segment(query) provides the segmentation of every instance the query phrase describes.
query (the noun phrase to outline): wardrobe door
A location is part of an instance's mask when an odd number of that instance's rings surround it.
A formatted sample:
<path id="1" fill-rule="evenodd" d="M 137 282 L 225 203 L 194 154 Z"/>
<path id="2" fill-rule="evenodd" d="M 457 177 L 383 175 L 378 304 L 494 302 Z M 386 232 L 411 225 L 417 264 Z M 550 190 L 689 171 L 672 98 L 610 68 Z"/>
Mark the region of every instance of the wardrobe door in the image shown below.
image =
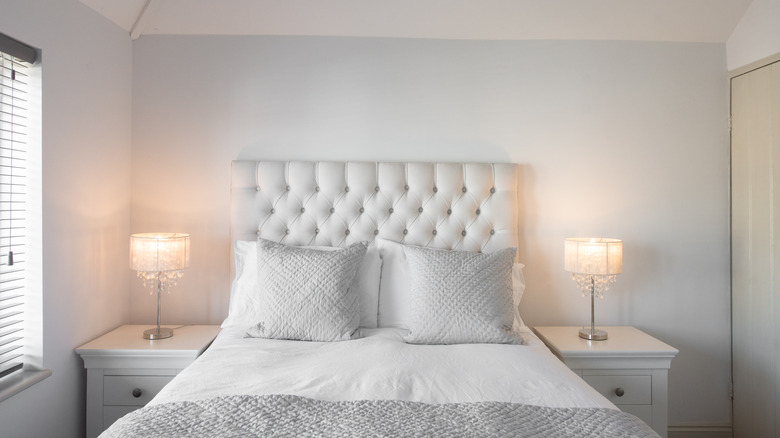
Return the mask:
<path id="1" fill-rule="evenodd" d="M 780 173 L 780 64 L 775 63 L 731 79 L 732 132 L 731 152 L 732 328 L 733 384 L 733 428 L 735 438 L 780 437 L 780 279 Z"/>

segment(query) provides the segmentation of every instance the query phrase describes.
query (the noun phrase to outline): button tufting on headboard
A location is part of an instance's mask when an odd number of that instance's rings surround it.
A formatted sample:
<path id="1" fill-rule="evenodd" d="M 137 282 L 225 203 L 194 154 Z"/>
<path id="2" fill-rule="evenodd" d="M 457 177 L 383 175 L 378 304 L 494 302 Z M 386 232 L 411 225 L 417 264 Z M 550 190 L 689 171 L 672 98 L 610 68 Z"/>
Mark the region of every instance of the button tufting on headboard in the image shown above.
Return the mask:
<path id="1" fill-rule="evenodd" d="M 489 251 L 517 244 L 518 165 L 507 163 L 441 163 L 234 161 L 232 171 L 231 194 L 231 237 L 235 240 L 253 240 L 259 237 L 292 245 L 344 246 L 357 241 L 372 241 L 375 236 L 404 243 L 439 248 L 475 251 Z"/>

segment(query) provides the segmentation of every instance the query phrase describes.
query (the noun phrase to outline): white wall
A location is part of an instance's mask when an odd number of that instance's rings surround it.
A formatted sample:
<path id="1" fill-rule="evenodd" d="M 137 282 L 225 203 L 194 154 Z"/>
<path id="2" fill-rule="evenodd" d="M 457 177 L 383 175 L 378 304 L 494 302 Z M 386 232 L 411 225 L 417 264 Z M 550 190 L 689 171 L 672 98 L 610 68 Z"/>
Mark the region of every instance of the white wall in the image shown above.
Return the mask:
<path id="1" fill-rule="evenodd" d="M 733 70 L 772 55 L 780 53 L 780 0 L 753 0 L 751 4 L 727 41 L 727 55 L 728 69 Z"/>
<path id="2" fill-rule="evenodd" d="M 625 246 L 624 272 L 596 311 L 601 324 L 633 324 L 681 350 L 670 372 L 670 424 L 729 424 L 729 284 L 727 84 L 725 46 L 718 44 L 598 42 L 489 42 L 397 39 L 290 37 L 197 37 L 145 36 L 133 43 L 133 102 L 132 231 L 182 231 L 192 233 L 192 264 L 177 289 L 164 298 L 164 320 L 182 323 L 219 323 L 226 314 L 229 283 L 229 176 L 231 159 L 511 161 L 523 164 L 522 237 L 520 252 L 528 284 L 522 315 L 528 324 L 584 324 L 589 318 L 589 305 L 562 267 L 563 237 L 592 235 L 623 238 Z M 153 322 L 156 302 L 136 281 L 131 281 L 131 321 Z"/>
<path id="3" fill-rule="evenodd" d="M 82 362 L 73 349 L 128 320 L 129 314 L 128 296 L 129 272 L 127 259 L 130 225 L 131 65 L 131 42 L 128 34 L 75 0 L 3 0 L 0 21 L 2 32 L 42 49 L 43 152 L 43 365 L 54 372 L 51 377 L 0 403 L 0 424 L 7 437 L 83 437 L 85 433 L 85 375 Z"/>

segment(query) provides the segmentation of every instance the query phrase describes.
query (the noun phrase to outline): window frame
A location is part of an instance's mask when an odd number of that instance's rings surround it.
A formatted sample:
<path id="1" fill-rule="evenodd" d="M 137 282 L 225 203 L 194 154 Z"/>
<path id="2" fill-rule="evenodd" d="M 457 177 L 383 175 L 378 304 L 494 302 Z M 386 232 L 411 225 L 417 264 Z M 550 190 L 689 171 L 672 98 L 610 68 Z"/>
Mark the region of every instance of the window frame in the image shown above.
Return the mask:
<path id="1" fill-rule="evenodd" d="M 0 51 L 6 56 L 15 58 L 13 70 L 17 68 L 16 64 L 25 67 L 26 92 L 24 101 L 26 108 L 24 122 L 13 127 L 24 131 L 19 133 L 24 139 L 24 191 L 12 195 L 24 197 L 22 219 L 14 219 L 23 221 L 24 229 L 20 236 L 14 237 L 23 241 L 24 253 L 23 257 L 13 256 L 14 259 L 23 260 L 23 302 L 17 307 L 22 309 L 23 322 L 21 326 L 22 347 L 20 360 L 22 367 L 0 378 L 0 402 L 43 380 L 51 375 L 51 371 L 43 368 L 43 353 L 42 262 L 42 162 L 41 158 L 42 140 L 41 62 L 38 50 L 0 32 Z M 5 139 L 3 146 L 14 144 L 14 140 Z M 0 257 L 0 263 L 6 264 L 7 256 Z M 0 88 L 8 88 L 7 84 L 0 84 Z M 9 126 L 7 119 L 1 128 Z"/>

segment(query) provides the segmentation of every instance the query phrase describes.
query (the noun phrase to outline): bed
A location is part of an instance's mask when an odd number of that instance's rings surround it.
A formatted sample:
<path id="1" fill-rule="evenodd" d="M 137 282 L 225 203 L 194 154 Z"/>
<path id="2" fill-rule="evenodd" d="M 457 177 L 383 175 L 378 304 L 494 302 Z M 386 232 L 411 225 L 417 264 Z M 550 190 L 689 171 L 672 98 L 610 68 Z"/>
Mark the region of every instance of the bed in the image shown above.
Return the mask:
<path id="1" fill-rule="evenodd" d="M 231 236 L 235 242 L 230 262 L 234 272 L 228 316 L 212 346 L 159 393 L 149 405 L 120 419 L 101 436 L 241 437 L 302 436 L 444 436 L 657 437 L 651 429 L 635 417 L 623 413 L 563 365 L 523 323 L 517 309 L 525 286 L 515 252 L 518 240 L 518 168 L 513 163 L 410 163 L 235 161 L 232 168 L 231 201 Z"/>

